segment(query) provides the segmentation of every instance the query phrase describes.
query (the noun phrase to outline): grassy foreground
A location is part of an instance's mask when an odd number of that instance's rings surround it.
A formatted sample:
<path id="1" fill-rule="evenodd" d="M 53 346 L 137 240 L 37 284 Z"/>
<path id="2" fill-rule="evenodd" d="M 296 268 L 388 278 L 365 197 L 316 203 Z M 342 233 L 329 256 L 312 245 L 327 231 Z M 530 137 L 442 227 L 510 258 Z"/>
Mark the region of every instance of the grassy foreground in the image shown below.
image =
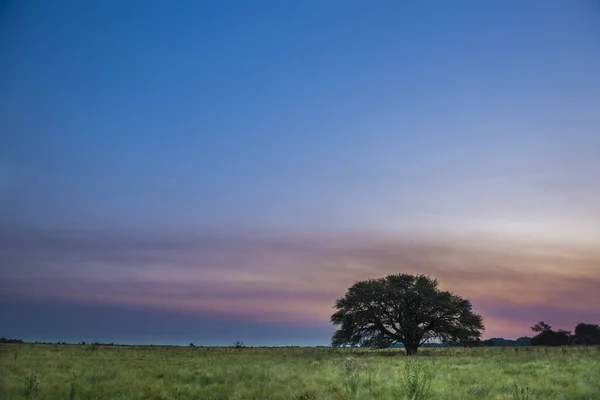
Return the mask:
<path id="1" fill-rule="evenodd" d="M 419 356 L 410 358 L 404 357 L 401 350 L 285 349 L 247 348 L 241 350 L 224 348 L 137 347 L 132 346 L 104 347 L 76 345 L 0 345 L 0 399 L 207 399 L 217 400 L 234 399 L 297 399 L 509 399 L 600 399 L 600 347 L 560 348 L 524 348 L 436 349 L 421 350 Z"/>

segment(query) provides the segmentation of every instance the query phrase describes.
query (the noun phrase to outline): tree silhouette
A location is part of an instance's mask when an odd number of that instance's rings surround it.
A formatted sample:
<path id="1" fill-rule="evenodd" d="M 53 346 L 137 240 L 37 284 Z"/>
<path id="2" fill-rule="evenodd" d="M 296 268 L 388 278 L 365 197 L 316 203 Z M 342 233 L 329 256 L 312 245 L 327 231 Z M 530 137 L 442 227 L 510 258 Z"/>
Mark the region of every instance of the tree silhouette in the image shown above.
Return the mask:
<path id="1" fill-rule="evenodd" d="M 592 324 L 579 323 L 575 329 L 575 333 L 573 337 L 574 344 L 587 345 L 600 345 L 600 326 Z"/>
<path id="2" fill-rule="evenodd" d="M 540 321 L 535 325 L 531 327 L 532 331 L 539 333 L 531 339 L 531 345 L 555 346 L 568 345 L 571 341 L 571 336 L 570 332 L 560 329 L 557 331 L 552 330 L 551 326 L 542 321 Z"/>
<path id="3" fill-rule="evenodd" d="M 484 329 L 482 317 L 473 313 L 471 302 L 449 292 L 439 290 L 438 281 L 425 275 L 398 274 L 376 279 L 372 279 L 356 283 L 348 289 L 345 297 L 337 300 L 334 307 L 337 311 L 331 317 L 331 323 L 341 326 L 332 337 L 332 346 L 357 345 L 385 348 L 402 342 L 408 355 L 416 354 L 418 347 L 429 341 L 436 339 L 453 344 L 471 345 L 479 339 Z"/>
<path id="4" fill-rule="evenodd" d="M 551 326 L 547 324 L 543 321 L 540 321 L 535 325 L 531 327 L 532 331 L 539 333 L 540 333 L 551 330 Z"/>
<path id="5" fill-rule="evenodd" d="M 553 346 L 561 346 L 570 344 L 571 339 L 570 332 L 563 330 L 553 331 L 551 328 L 540 333 L 533 338 L 532 337 L 531 343 L 532 345 Z"/>
<path id="6" fill-rule="evenodd" d="M 21 339 L 17 339 L 7 338 L 2 337 L 1 339 L 0 337 L 0 343 L 13 344 L 22 344 L 25 342 Z"/>
<path id="7" fill-rule="evenodd" d="M 576 326 L 574 335 L 569 331 L 561 329 L 554 331 L 551 326 L 541 321 L 531 328 L 533 331 L 539 333 L 531 341 L 531 345 L 559 346 L 573 344 L 591 345 L 600 344 L 600 327 L 596 325 L 581 323 Z"/>

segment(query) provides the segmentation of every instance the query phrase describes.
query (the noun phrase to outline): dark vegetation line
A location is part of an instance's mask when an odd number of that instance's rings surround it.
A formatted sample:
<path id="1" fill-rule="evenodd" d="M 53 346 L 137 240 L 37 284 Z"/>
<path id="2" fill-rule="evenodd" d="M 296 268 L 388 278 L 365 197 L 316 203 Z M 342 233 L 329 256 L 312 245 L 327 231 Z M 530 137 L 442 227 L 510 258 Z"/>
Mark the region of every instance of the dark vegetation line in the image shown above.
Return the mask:
<path id="1" fill-rule="evenodd" d="M 541 321 L 533 326 L 532 331 L 539 333 L 533 337 L 528 337 L 524 336 L 514 340 L 502 338 L 491 338 L 474 343 L 470 347 L 502 347 L 525 346 L 566 346 L 570 345 L 591 346 L 600 345 L 600 326 L 596 324 L 578 323 L 573 332 L 561 329 L 553 330 L 551 326 Z M 42 344 L 65 345 L 70 344 L 66 342 L 26 342 L 21 339 L 8 338 L 0 337 L 0 344 Z M 235 348 L 262 347 L 300 348 L 304 346 L 247 346 L 238 341 L 229 346 L 207 346 L 210 347 L 231 347 Z M 447 343 L 426 343 L 421 348 L 436 348 L 463 347 L 458 345 L 454 345 Z M 119 344 L 94 342 L 88 345 L 103 346 L 119 346 Z M 133 346 L 166 347 L 183 347 L 175 345 L 130 345 Z M 190 342 L 189 347 L 206 347 L 201 345 L 196 345 Z M 394 345 L 389 348 L 403 348 L 403 345 Z M 326 348 L 331 346 L 309 346 L 307 347 Z M 79 345 L 86 345 L 85 341 L 79 343 Z"/>

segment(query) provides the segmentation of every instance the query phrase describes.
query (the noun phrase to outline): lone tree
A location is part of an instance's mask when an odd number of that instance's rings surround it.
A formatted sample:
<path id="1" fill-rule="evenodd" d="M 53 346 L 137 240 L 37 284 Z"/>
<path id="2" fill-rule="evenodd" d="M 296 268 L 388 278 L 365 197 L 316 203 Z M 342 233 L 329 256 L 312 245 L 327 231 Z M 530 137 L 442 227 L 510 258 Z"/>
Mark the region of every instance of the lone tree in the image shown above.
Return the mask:
<path id="1" fill-rule="evenodd" d="M 341 326 L 332 337 L 332 346 L 351 345 L 370 346 L 384 348 L 400 343 L 404 345 L 407 355 L 416 355 L 418 347 L 431 340 L 435 339 L 454 344 L 471 345 L 478 341 L 484 329 L 482 317 L 472 312 L 471 302 L 450 292 L 440 290 L 437 280 L 425 275 L 396 274 L 381 278 L 358 282 L 351 286 L 344 297 L 336 301 L 334 308 L 338 310 L 331 317 L 331 323 Z"/>

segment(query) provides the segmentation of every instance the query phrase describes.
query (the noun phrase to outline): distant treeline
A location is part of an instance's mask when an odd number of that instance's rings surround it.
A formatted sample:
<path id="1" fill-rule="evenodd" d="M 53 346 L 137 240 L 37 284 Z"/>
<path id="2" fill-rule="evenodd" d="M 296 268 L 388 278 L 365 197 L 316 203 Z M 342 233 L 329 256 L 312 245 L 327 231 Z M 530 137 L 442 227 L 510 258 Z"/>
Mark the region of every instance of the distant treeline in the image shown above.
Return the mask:
<path id="1" fill-rule="evenodd" d="M 516 346 L 531 346 L 532 337 L 520 337 L 515 340 L 506 339 L 502 338 L 492 338 L 482 341 L 481 344 L 483 346 L 490 346 L 488 347 L 497 346 L 507 347 Z"/>
<path id="2" fill-rule="evenodd" d="M 600 325 L 580 323 L 575 327 L 574 333 L 563 329 L 553 330 L 550 325 L 549 325 L 541 321 L 531 328 L 531 329 L 538 334 L 531 339 L 531 344 L 534 345 L 551 346 L 574 345 L 583 345 L 587 346 L 592 345 L 600 345 Z"/>
<path id="3" fill-rule="evenodd" d="M 532 337 L 521 337 L 515 340 L 500 338 L 492 338 L 481 341 L 475 342 L 469 347 L 492 347 L 496 346 L 501 347 L 526 346 L 532 345 Z M 454 344 L 446 343 L 427 343 L 421 346 L 423 348 L 450 348 L 465 347 L 463 346 Z M 402 344 L 392 346 L 392 348 L 403 348 Z"/>
<path id="4" fill-rule="evenodd" d="M 25 342 L 21 339 L 8 339 L 3 337 L 1 338 L 0 339 L 0 343 L 18 344 L 21 344 Z"/>
<path id="5" fill-rule="evenodd" d="M 561 329 L 553 330 L 551 326 L 541 321 L 530 329 L 538 334 L 533 337 L 520 337 L 515 340 L 500 338 L 492 338 L 476 342 L 471 345 L 473 347 L 488 347 L 535 346 L 549 346 L 582 345 L 586 346 L 595 345 L 600 345 L 600 326 L 595 324 L 578 323 L 573 332 Z M 427 343 L 422 346 L 424 348 L 437 348 L 458 347 L 458 346 L 445 343 Z M 22 339 L 2 338 L 0 340 L 0 344 L 21 344 L 25 343 Z M 94 342 L 89 344 L 95 347 L 98 346 L 117 346 L 119 344 Z M 67 342 L 35 342 L 35 344 L 44 344 L 67 345 Z M 241 342 L 235 342 L 231 347 L 240 348 L 247 347 Z M 302 346 L 280 346 L 288 348 L 299 348 Z M 189 347 L 203 347 L 190 343 Z M 402 345 L 395 345 L 391 348 L 402 348 Z M 86 345 L 86 342 L 80 342 L 79 345 Z M 315 346 L 318 348 L 330 346 Z"/>
<path id="6" fill-rule="evenodd" d="M 579 323 L 575 328 L 573 332 L 561 329 L 554 331 L 550 325 L 541 321 L 531 328 L 537 335 L 533 337 L 521 337 L 516 340 L 509 340 L 501 338 L 493 338 L 481 341 L 473 344 L 475 346 L 535 346 L 551 346 L 582 345 L 586 346 L 595 345 L 600 345 L 600 326 L 595 324 Z"/>

